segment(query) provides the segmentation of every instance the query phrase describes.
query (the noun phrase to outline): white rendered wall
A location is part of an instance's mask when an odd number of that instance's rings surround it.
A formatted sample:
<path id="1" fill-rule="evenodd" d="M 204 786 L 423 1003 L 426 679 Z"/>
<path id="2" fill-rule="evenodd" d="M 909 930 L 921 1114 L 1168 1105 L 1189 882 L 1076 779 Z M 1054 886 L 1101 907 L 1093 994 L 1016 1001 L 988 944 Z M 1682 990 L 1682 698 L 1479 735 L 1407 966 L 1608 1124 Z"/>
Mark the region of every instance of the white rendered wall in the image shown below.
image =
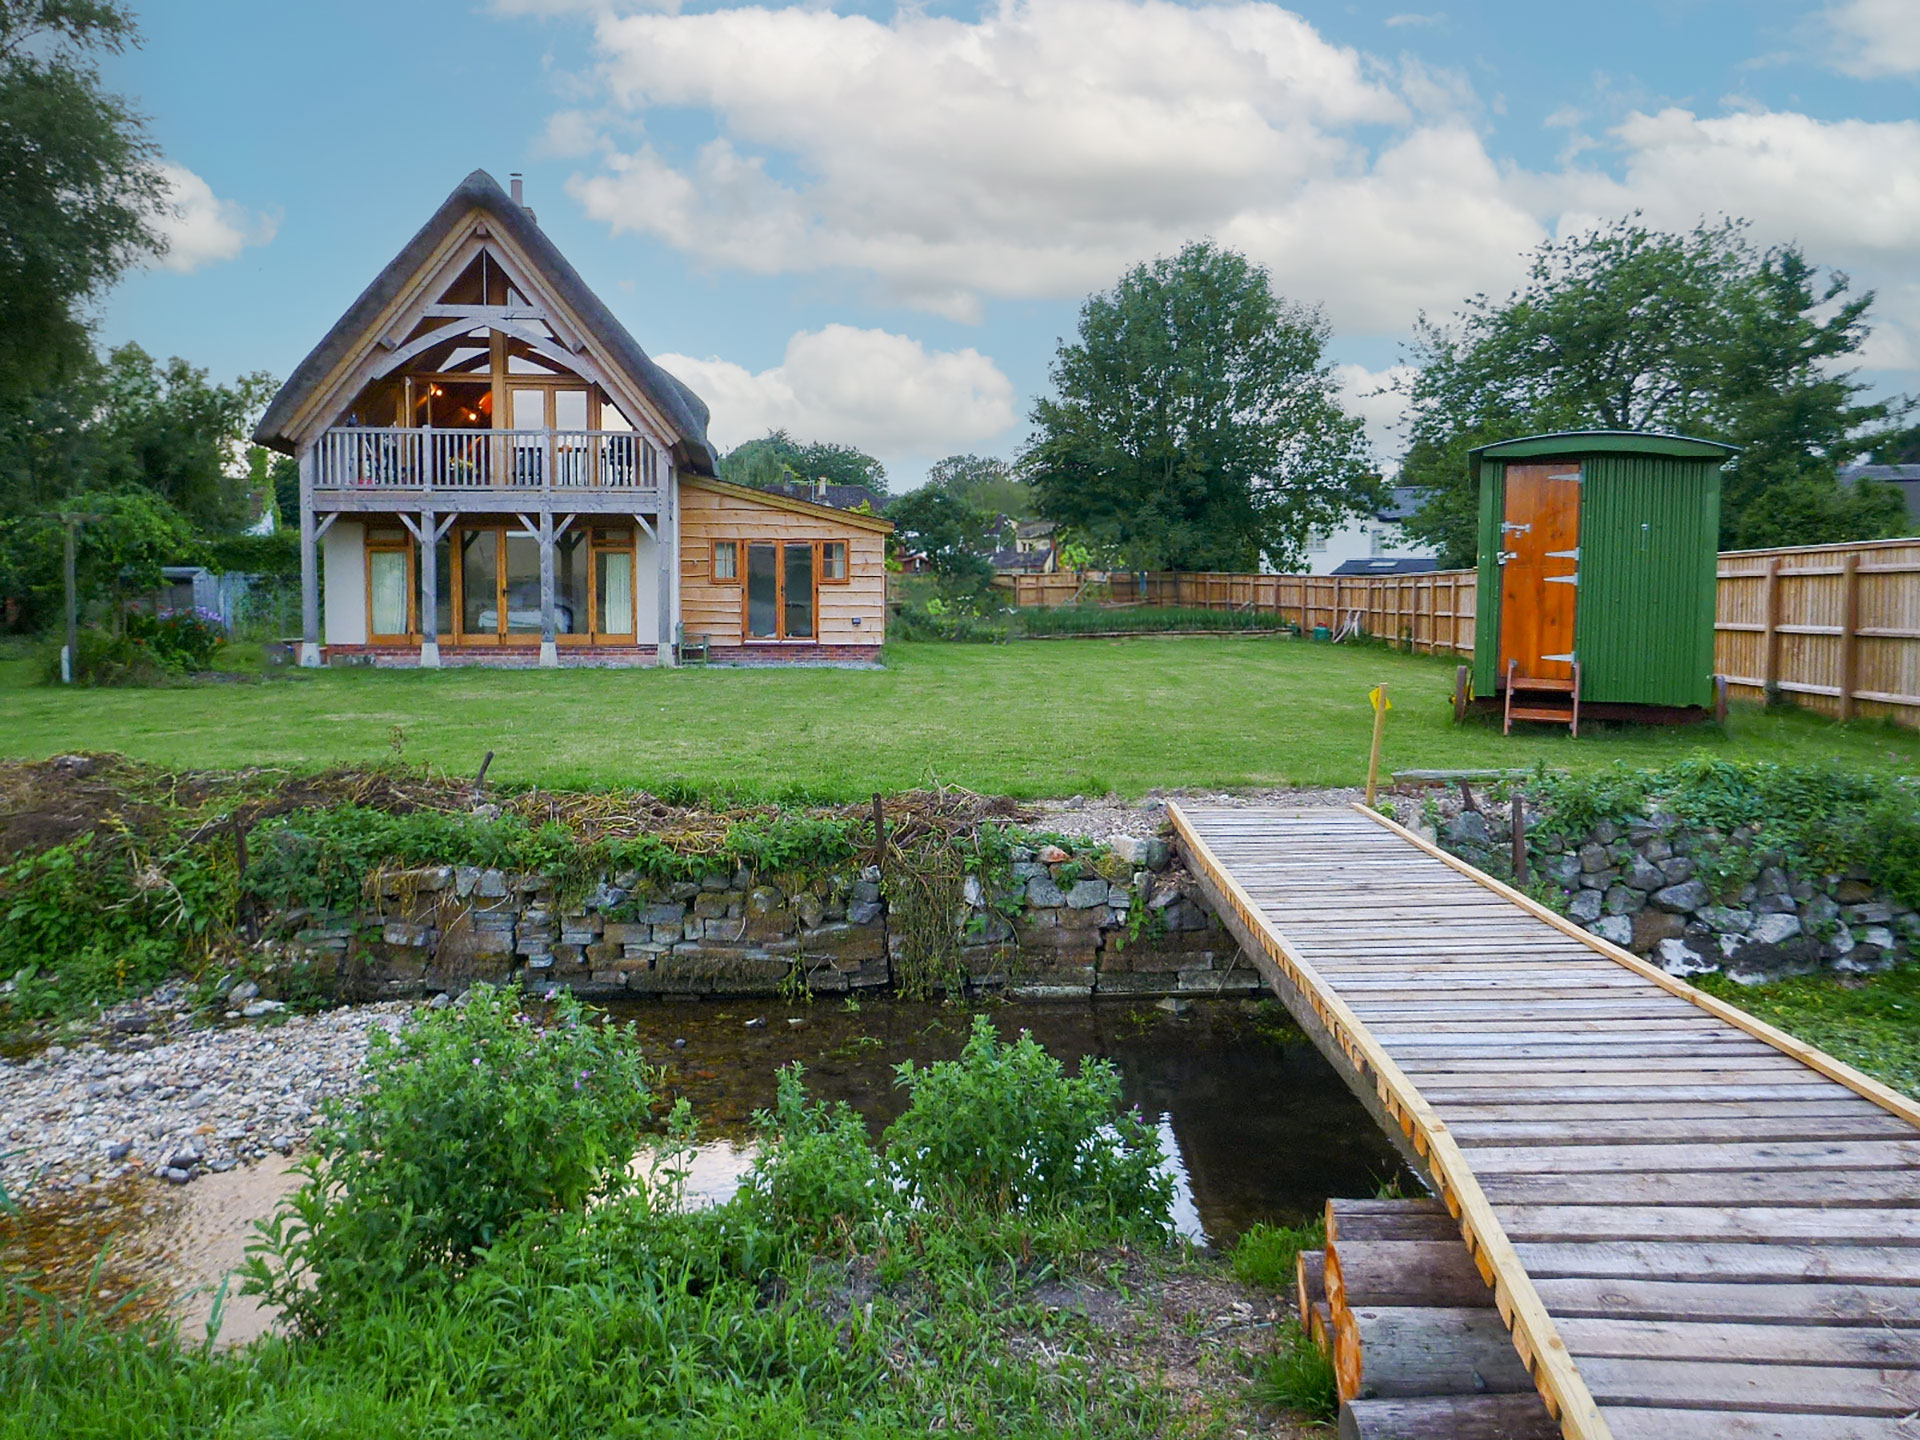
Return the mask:
<path id="1" fill-rule="evenodd" d="M 1368 517 L 1350 520 L 1327 535 L 1324 548 L 1310 547 L 1305 557 L 1307 573 L 1317 575 L 1330 574 L 1346 561 L 1371 558 L 1433 558 L 1437 553 L 1433 547 L 1414 541 L 1399 523 Z"/>
<path id="2" fill-rule="evenodd" d="M 322 539 L 324 590 L 323 643 L 339 645 L 367 643 L 366 582 L 364 547 L 364 524 L 337 520 Z"/>
<path id="3" fill-rule="evenodd" d="M 657 540 L 638 530 L 635 566 L 636 627 L 635 644 L 650 645 L 656 642 L 659 632 L 660 585 L 659 580 L 659 548 Z"/>

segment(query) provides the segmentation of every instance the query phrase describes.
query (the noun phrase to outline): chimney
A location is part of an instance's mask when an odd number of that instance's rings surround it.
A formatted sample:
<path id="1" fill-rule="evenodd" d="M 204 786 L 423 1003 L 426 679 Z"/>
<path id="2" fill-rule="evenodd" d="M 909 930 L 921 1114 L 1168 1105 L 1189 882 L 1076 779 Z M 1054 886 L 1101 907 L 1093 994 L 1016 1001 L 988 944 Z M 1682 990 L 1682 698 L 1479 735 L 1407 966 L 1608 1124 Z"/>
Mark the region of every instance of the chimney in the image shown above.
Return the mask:
<path id="1" fill-rule="evenodd" d="M 518 172 L 510 173 L 510 195 L 513 203 L 524 208 L 523 179 L 522 174 Z"/>

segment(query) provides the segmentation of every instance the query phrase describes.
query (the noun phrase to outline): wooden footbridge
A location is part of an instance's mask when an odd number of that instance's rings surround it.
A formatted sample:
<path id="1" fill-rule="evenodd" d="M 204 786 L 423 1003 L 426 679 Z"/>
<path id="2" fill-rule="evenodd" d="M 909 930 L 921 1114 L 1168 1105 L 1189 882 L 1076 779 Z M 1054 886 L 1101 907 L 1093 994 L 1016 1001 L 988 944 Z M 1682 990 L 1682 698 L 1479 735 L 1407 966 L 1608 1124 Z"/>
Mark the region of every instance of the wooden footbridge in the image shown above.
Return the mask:
<path id="1" fill-rule="evenodd" d="M 1367 810 L 1171 807 L 1189 866 L 1270 982 L 1451 1212 L 1545 1405 L 1569 1440 L 1920 1439 L 1920 1107 L 1851 1068 L 1672 978 Z"/>

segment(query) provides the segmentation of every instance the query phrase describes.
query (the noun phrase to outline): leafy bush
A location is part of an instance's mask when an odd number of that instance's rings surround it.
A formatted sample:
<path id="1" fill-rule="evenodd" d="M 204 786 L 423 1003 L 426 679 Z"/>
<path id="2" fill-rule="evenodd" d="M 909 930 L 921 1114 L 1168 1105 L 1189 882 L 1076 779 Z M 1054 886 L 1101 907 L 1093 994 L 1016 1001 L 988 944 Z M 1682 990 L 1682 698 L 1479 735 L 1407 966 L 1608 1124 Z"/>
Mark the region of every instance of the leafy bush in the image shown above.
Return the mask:
<path id="1" fill-rule="evenodd" d="M 1325 1229 L 1323 1220 L 1308 1225 L 1292 1227 L 1255 1223 L 1244 1232 L 1231 1251 L 1231 1262 L 1236 1279 L 1249 1286 L 1277 1291 L 1292 1287 L 1296 1278 L 1296 1261 L 1300 1252 L 1319 1249 L 1325 1246 Z"/>
<path id="2" fill-rule="evenodd" d="M 755 1124 L 761 1135 L 761 1148 L 741 1193 L 778 1230 L 804 1238 L 816 1247 L 831 1240 L 844 1244 L 860 1228 L 872 1220 L 891 1191 L 863 1118 L 843 1101 L 832 1105 L 808 1099 L 801 1064 L 794 1063 L 779 1070 L 774 1111 L 756 1113 Z"/>
<path id="3" fill-rule="evenodd" d="M 218 652 L 226 643 L 226 628 L 217 614 L 196 609 L 153 614 L 135 611 L 125 616 L 127 636 L 154 656 L 157 662 L 168 669 L 189 673 L 210 669 Z"/>
<path id="4" fill-rule="evenodd" d="M 1004 617 L 976 615 L 949 610 L 941 602 L 931 601 L 927 609 L 905 606 L 895 611 L 890 618 L 890 639 L 909 642 L 937 641 L 967 643 L 1003 643 L 1009 639 L 1009 630 Z M 940 609 L 931 608 L 940 603 Z"/>
<path id="5" fill-rule="evenodd" d="M 264 1295 L 307 1331 L 321 1330 L 358 1296 L 397 1296 L 458 1274 L 514 1224 L 531 1215 L 580 1211 L 589 1201 L 621 1194 L 632 1184 L 630 1169 L 651 1105 L 650 1076 L 630 1032 L 589 1023 L 577 1001 L 562 997 L 548 1024 L 522 1012 L 514 993 L 478 985 L 454 1008 L 426 1015 L 394 1038 L 374 1030 L 357 1107 L 333 1106 L 301 1168 L 308 1181 L 266 1227 L 250 1259 L 245 1293 Z"/>
<path id="6" fill-rule="evenodd" d="M 903 1193 L 913 1203 L 951 1209 L 981 1208 L 996 1212 L 1084 1209 L 1094 1211 L 1120 1226 L 1165 1232 L 1170 1224 L 1172 1180 L 1163 1170 L 1158 1134 L 1134 1112 L 1120 1108 L 1121 1081 L 1111 1062 L 1087 1056 L 1075 1078 L 1025 1031 L 1012 1045 L 1000 1041 L 987 1017 L 978 1016 L 960 1058 L 920 1067 L 908 1060 L 896 1068 L 897 1082 L 913 1096 L 908 1109 L 885 1133 L 886 1156 Z"/>

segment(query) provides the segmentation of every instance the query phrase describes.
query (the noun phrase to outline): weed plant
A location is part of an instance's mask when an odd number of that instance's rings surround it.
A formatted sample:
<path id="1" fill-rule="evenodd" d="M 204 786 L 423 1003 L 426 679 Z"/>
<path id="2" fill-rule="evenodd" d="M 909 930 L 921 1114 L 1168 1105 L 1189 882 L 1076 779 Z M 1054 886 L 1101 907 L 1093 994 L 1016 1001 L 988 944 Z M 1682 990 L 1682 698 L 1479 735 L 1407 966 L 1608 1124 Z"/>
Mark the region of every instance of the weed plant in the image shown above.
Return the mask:
<path id="1" fill-rule="evenodd" d="M 1325 1245 L 1324 1220 L 1301 1226 L 1279 1226 L 1258 1222 L 1243 1233 L 1231 1252 L 1231 1261 L 1235 1277 L 1248 1286 L 1274 1291 L 1289 1291 L 1296 1281 L 1296 1259 L 1301 1252 L 1322 1249 Z"/>
<path id="2" fill-rule="evenodd" d="M 1255 1400 L 1266 1406 L 1297 1411 L 1315 1420 L 1330 1421 L 1337 1416 L 1339 1407 L 1332 1361 L 1311 1339 L 1299 1320 L 1286 1320 L 1276 1329 L 1275 1348 L 1260 1364 L 1251 1388 Z"/>

